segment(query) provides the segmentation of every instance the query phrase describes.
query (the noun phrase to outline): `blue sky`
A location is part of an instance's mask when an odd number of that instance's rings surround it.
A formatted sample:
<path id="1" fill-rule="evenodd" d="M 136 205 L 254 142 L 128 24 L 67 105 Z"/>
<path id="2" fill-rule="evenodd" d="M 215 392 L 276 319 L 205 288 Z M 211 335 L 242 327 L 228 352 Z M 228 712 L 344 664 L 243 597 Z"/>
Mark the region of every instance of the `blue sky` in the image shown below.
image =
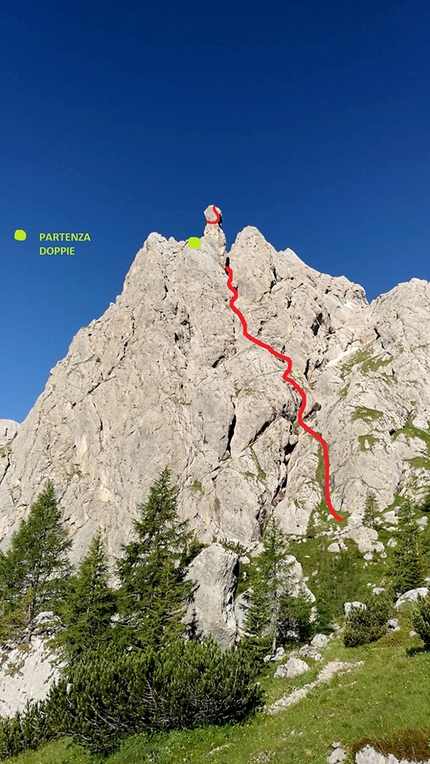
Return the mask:
<path id="1" fill-rule="evenodd" d="M 0 11 L 0 250 L 3 279 L 0 304 L 1 334 L 0 417 L 23 420 L 43 389 L 52 366 L 65 355 L 76 330 L 102 314 L 119 293 L 134 256 L 151 230 L 180 239 L 202 235 L 206 204 L 220 205 L 229 247 L 244 225 L 255 225 L 278 250 L 291 246 L 308 265 L 335 276 L 343 274 L 364 286 L 369 300 L 412 277 L 429 279 L 430 203 L 429 177 L 430 9 L 427 0 L 392 1 L 294 0 L 191 2 L 153 2 L 58 0 L 3 2 Z M 75 257 L 39 256 L 39 232 L 88 231 L 92 241 L 76 244 Z M 27 230 L 27 240 L 19 243 L 12 238 L 16 228 Z"/>

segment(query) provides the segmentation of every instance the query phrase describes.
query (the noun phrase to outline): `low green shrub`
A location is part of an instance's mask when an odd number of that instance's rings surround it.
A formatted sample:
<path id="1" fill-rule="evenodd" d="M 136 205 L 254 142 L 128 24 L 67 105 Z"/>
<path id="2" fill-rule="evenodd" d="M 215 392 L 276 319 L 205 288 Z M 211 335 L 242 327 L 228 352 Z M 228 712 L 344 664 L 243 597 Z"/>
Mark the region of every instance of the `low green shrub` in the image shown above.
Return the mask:
<path id="1" fill-rule="evenodd" d="M 118 748 L 124 737 L 137 733 L 173 729 L 189 729 L 200 726 L 243 720 L 261 704 L 262 692 L 254 681 L 258 670 L 239 645 L 223 652 L 211 637 L 207 637 L 201 642 L 177 639 L 160 651 L 121 650 L 114 646 L 86 653 L 82 660 L 71 667 L 66 676 L 53 688 L 45 701 L 28 708 L 24 713 L 0 724 L 0 758 L 6 758 L 28 748 L 35 748 L 60 735 L 70 735 L 75 741 L 95 754 L 106 755 Z"/>
<path id="2" fill-rule="evenodd" d="M 389 599 L 386 595 L 382 594 L 367 599 L 365 608 L 359 607 L 353 607 L 345 621 L 344 645 L 347 647 L 353 647 L 370 643 L 377 640 L 387 632 L 387 628 L 386 624 L 391 610 L 391 603 Z"/>
<path id="3" fill-rule="evenodd" d="M 414 629 L 419 635 L 423 641 L 426 649 L 430 649 L 430 601 L 422 597 L 419 597 L 416 608 L 413 611 L 411 617 Z"/>

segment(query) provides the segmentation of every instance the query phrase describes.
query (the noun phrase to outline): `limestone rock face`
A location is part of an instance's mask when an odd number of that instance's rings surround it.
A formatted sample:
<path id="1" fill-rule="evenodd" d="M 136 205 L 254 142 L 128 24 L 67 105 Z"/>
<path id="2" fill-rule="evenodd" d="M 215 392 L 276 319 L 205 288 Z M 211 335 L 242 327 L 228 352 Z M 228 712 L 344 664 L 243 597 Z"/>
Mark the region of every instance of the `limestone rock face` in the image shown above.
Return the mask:
<path id="1" fill-rule="evenodd" d="M 77 332 L 67 355 L 51 371 L 46 387 L 12 440 L 15 424 L 0 426 L 0 436 L 8 442 L 0 448 L 0 540 L 3 550 L 48 477 L 53 480 L 74 545 L 73 558 L 81 558 L 99 525 L 107 541 L 110 554 L 118 554 L 122 543 L 127 543 L 138 506 L 165 465 L 171 466 L 174 481 L 180 486 L 179 509 L 205 543 L 228 538 L 252 550 L 258 543 L 266 520 L 273 512 L 287 533 L 303 535 L 311 513 L 323 500 L 323 470 L 320 444 L 297 424 L 299 394 L 281 378 L 286 364 L 243 337 L 241 322 L 230 308 L 224 261 L 227 254 L 239 295 L 237 304 L 247 320 L 249 333 L 292 358 L 292 376 L 307 394 L 304 421 L 323 436 L 329 446 L 332 498 L 335 509 L 346 519 L 342 526 L 332 519 L 332 528 L 341 530 L 337 541 L 350 534 L 365 552 L 384 552 L 376 533 L 361 530 L 366 491 L 374 490 L 382 514 L 399 494 L 418 497 L 426 484 L 430 460 L 427 450 L 430 415 L 429 354 L 430 282 L 417 279 L 401 284 L 368 305 L 363 288 L 342 277 L 333 277 L 310 268 L 289 248 L 278 253 L 252 225 L 240 231 L 228 254 L 221 225 L 208 220 L 199 250 L 152 232 L 126 275 L 123 291 L 100 318 Z"/>
<path id="2" fill-rule="evenodd" d="M 232 645 L 236 639 L 237 627 L 234 605 L 234 595 L 237 583 L 238 555 L 223 548 L 220 544 L 214 543 L 200 552 L 190 565 L 187 578 L 196 582 L 197 587 L 193 601 L 189 607 L 184 621 L 188 624 L 192 623 L 198 635 L 203 636 L 210 634 L 223 649 Z"/>
<path id="3" fill-rule="evenodd" d="M 3 446 L 11 441 L 15 435 L 18 429 L 18 423 L 13 420 L 7 419 L 0 419 L 0 447 Z"/>

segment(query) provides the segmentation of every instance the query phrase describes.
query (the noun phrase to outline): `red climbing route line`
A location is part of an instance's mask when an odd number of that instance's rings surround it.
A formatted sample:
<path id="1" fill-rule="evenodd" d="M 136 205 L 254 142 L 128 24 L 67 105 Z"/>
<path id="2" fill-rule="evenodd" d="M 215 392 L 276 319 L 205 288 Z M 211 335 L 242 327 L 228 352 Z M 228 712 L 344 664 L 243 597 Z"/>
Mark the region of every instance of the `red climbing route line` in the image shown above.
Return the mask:
<path id="1" fill-rule="evenodd" d="M 330 494 L 329 457 L 327 444 L 323 438 L 303 421 L 302 416 L 306 407 L 306 394 L 294 379 L 289 376 L 292 370 L 292 359 L 280 353 L 267 344 L 249 334 L 246 321 L 242 313 L 235 305 L 236 300 L 238 297 L 238 290 L 232 285 L 233 277 L 233 270 L 227 265 L 225 269 L 228 275 L 227 285 L 233 296 L 230 300 L 230 307 L 239 318 L 243 328 L 243 333 L 246 338 L 268 351 L 274 356 L 287 363 L 287 368 L 283 374 L 283 379 L 294 387 L 301 397 L 302 401 L 297 416 L 299 425 L 319 442 L 323 450 L 325 470 L 325 496 L 329 510 L 333 517 L 338 521 L 343 522 L 343 518 L 337 514 L 332 504 Z"/>
<path id="2" fill-rule="evenodd" d="M 216 219 L 217 220 L 213 221 L 206 220 L 206 224 L 215 224 L 220 223 L 221 218 L 220 214 L 217 210 L 214 204 L 212 207 L 213 211 L 216 216 Z"/>

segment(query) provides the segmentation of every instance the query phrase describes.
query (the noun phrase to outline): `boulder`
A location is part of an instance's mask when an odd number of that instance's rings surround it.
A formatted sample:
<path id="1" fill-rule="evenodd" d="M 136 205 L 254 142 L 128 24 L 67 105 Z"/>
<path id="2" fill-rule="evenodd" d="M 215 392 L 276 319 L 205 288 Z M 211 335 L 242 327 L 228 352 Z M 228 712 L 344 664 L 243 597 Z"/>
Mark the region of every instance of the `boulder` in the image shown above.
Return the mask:
<path id="1" fill-rule="evenodd" d="M 344 605 L 344 613 L 346 617 L 348 616 L 350 612 L 353 607 L 356 608 L 360 607 L 365 609 L 366 605 L 363 603 L 359 601 L 355 601 L 351 602 L 345 602 Z"/>
<path id="2" fill-rule="evenodd" d="M 397 600 L 395 604 L 395 608 L 398 609 L 406 602 L 417 602 L 420 597 L 427 597 L 429 590 L 427 587 L 420 587 L 415 589 L 410 590 L 401 595 Z"/>
<path id="3" fill-rule="evenodd" d="M 299 654 L 303 657 L 312 659 L 318 661 L 322 660 L 322 655 L 319 653 L 317 648 L 309 645 L 306 645 L 299 649 Z"/>
<path id="4" fill-rule="evenodd" d="M 210 634 L 220 646 L 224 649 L 232 645 L 235 641 L 237 633 L 237 625 L 234 608 L 234 593 L 237 585 L 238 563 L 238 555 L 231 551 L 225 550 L 219 543 L 214 543 L 202 550 L 191 563 L 186 578 L 196 582 L 196 588 L 193 601 L 188 607 L 184 622 L 201 636 Z"/>
<path id="5" fill-rule="evenodd" d="M 340 551 L 340 546 L 337 542 L 333 542 L 327 547 L 327 551 L 331 553 L 339 553 Z"/>
<path id="6" fill-rule="evenodd" d="M 384 545 L 378 541 L 378 535 L 377 530 L 361 525 L 361 517 L 352 515 L 348 519 L 348 525 L 343 534 L 344 538 L 349 538 L 357 544 L 359 552 L 363 554 L 374 552 L 380 553 L 384 551 Z"/>
<path id="7" fill-rule="evenodd" d="M 368 745 L 355 755 L 355 764 L 387 764 L 387 758 Z M 394 756 L 389 764 L 398 764 L 397 758 L 393 761 Z"/>
<path id="8" fill-rule="evenodd" d="M 209 205 L 204 211 L 204 215 L 207 223 L 215 225 L 220 225 L 222 222 L 222 213 L 220 208 L 214 205 Z"/>
<path id="9" fill-rule="evenodd" d="M 368 745 L 355 755 L 355 764 L 413 764 L 403 759 L 400 760 L 392 754 L 385 756 L 376 751 L 372 746 Z M 430 758 L 425 762 L 416 762 L 416 764 L 430 764 Z"/>
<path id="10" fill-rule="evenodd" d="M 347 756 L 346 751 L 342 748 L 340 744 L 336 743 L 336 744 L 332 743 L 333 750 L 326 760 L 327 764 L 340 764 L 346 760 Z"/>
<path id="11" fill-rule="evenodd" d="M 278 661 L 282 660 L 285 656 L 285 649 L 281 646 L 276 649 L 275 654 L 272 659 L 274 661 Z"/>
<path id="12" fill-rule="evenodd" d="M 0 717 L 13 717 L 17 711 L 22 712 L 25 708 L 27 700 L 35 701 L 45 699 L 52 685 L 59 679 L 62 666 L 61 660 L 46 640 L 40 636 L 33 636 L 30 641 L 25 647 L 9 644 L 0 648 Z"/>
<path id="13" fill-rule="evenodd" d="M 330 638 L 323 634 L 316 634 L 313 638 L 310 643 L 313 647 L 322 648 L 327 647 Z"/>
<path id="14" fill-rule="evenodd" d="M 302 674 L 309 670 L 309 667 L 307 663 L 299 658 L 292 657 L 284 664 L 278 666 L 274 675 L 275 678 L 279 677 L 282 678 L 293 678 Z"/>
<path id="15" fill-rule="evenodd" d="M 387 627 L 389 631 L 396 631 L 400 630 L 401 627 L 400 627 L 398 619 L 394 618 L 390 619 L 389 619 L 387 623 Z"/>

